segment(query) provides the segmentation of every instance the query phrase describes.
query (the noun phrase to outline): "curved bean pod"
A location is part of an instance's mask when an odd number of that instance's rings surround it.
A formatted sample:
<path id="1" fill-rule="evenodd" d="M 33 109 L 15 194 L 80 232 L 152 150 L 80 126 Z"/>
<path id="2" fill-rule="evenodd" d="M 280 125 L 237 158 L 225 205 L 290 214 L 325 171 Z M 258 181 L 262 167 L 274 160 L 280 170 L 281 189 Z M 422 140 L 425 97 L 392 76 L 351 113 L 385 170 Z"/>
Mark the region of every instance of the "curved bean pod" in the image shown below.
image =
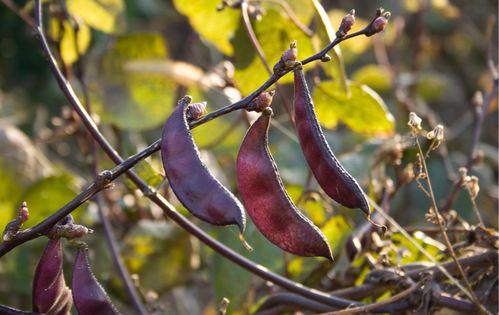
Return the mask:
<path id="1" fill-rule="evenodd" d="M 120 314 L 111 301 L 109 297 L 101 285 L 97 280 L 91 269 L 88 259 L 88 250 L 86 246 L 82 246 L 78 248 L 74 265 L 73 264 L 72 284 L 71 284 L 74 303 L 79 315 L 94 315 L 98 314 L 109 315 L 115 315 Z"/>
<path id="2" fill-rule="evenodd" d="M 241 145 L 237 159 L 237 183 L 241 198 L 249 215 L 260 232 L 269 240 L 277 246 L 286 251 L 301 256 L 322 256 L 332 261 L 331 250 L 325 237 L 319 229 L 306 217 L 298 210 L 286 192 L 274 161 L 268 149 L 268 131 L 272 112 L 270 108 L 262 113 L 249 129 Z"/>
<path id="3" fill-rule="evenodd" d="M 60 238 L 50 239 L 40 259 L 36 268 L 32 289 L 33 309 L 36 312 L 59 315 L 65 315 L 70 311 L 73 303 L 71 297 L 70 289 L 66 285 L 64 278 L 62 267 L 63 261 L 63 253 Z"/>
<path id="4" fill-rule="evenodd" d="M 326 140 L 317 118 L 311 96 L 301 65 L 294 68 L 294 101 L 295 123 L 300 144 L 305 157 L 317 181 L 326 193 L 330 197 L 344 206 L 351 208 L 359 208 L 368 215 L 370 213 L 368 201 L 364 193 L 355 179 L 347 172 L 334 155 Z"/>
<path id="5" fill-rule="evenodd" d="M 245 217 L 243 207 L 236 197 L 211 174 L 201 159 L 199 151 L 196 146 L 189 128 L 187 113 L 191 101 L 190 97 L 184 97 L 168 119 L 164 126 L 161 145 L 161 156 L 166 175 L 173 191 L 181 203 L 195 216 L 206 222 L 216 225 L 222 225 L 237 224 L 242 234 L 245 227 Z"/>

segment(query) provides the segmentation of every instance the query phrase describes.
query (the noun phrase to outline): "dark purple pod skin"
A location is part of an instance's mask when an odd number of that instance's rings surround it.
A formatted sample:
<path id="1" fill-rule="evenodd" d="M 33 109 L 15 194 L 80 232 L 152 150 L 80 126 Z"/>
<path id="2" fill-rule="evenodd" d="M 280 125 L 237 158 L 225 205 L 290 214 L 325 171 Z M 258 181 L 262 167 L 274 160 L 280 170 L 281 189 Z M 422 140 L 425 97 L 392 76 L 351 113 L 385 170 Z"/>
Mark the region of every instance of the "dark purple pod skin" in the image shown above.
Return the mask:
<path id="1" fill-rule="evenodd" d="M 50 239 L 37 265 L 34 278 L 32 290 L 32 297 L 33 311 L 41 313 L 60 315 L 68 314 L 72 306 L 72 302 L 70 290 L 66 285 L 62 269 L 63 257 L 61 244 L 59 239 Z"/>
<path id="2" fill-rule="evenodd" d="M 84 246 L 78 247 L 76 258 L 73 267 L 72 282 L 71 284 L 74 303 L 79 315 L 94 315 L 98 314 L 109 315 L 113 315 L 120 314 L 111 301 L 109 297 L 101 285 L 97 280 L 91 269 L 88 259 L 88 249 Z"/>
<path id="3" fill-rule="evenodd" d="M 236 197 L 213 176 L 204 164 L 191 134 L 186 114 L 190 99 L 186 97 L 182 99 L 165 124 L 163 130 L 161 149 L 162 160 L 166 175 L 173 191 L 181 203 L 195 216 L 206 222 L 216 225 L 224 225 L 237 224 L 242 234 L 245 227 L 245 217 L 243 207 Z"/>
<path id="4" fill-rule="evenodd" d="M 42 313 L 25 311 L 13 308 L 8 306 L 2 305 L 0 305 L 0 314 L 5 315 L 42 315 Z"/>
<path id="5" fill-rule="evenodd" d="M 283 250 L 299 256 L 322 256 L 332 261 L 331 250 L 325 237 L 319 229 L 306 217 L 298 210 L 286 192 L 274 161 L 268 149 L 268 132 L 272 111 L 268 108 L 253 124 L 248 131 L 241 145 L 237 159 L 237 182 L 242 201 L 249 215 L 260 232 L 270 241 Z"/>
<path id="6" fill-rule="evenodd" d="M 294 102 L 295 124 L 301 148 L 314 176 L 319 184 L 328 196 L 342 205 L 351 208 L 359 208 L 368 215 L 370 213 L 368 201 L 364 193 L 355 179 L 347 172 L 334 155 L 326 140 L 317 118 L 309 89 L 301 66 L 294 68 Z"/>

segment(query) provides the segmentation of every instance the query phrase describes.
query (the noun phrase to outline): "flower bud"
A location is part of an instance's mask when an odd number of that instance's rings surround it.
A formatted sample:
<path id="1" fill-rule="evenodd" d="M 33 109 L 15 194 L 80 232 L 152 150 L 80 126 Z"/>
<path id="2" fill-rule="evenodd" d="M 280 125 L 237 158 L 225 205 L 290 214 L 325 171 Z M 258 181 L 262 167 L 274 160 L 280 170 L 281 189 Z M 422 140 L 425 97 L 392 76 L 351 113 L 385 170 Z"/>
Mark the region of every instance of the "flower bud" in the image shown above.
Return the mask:
<path id="1" fill-rule="evenodd" d="M 339 28 L 337 32 L 336 31 L 336 36 L 339 38 L 343 37 L 348 33 L 355 22 L 355 11 L 353 8 L 348 14 L 344 16 L 342 20 Z"/>
<path id="2" fill-rule="evenodd" d="M 187 119 L 190 121 L 198 119 L 203 116 L 206 110 L 206 102 L 201 102 L 197 103 L 194 103 L 189 105 L 187 109 Z"/>
<path id="3" fill-rule="evenodd" d="M 410 112 L 409 117 L 408 126 L 410 126 L 413 130 L 414 131 L 418 131 L 422 129 L 421 125 L 422 121 L 422 120 L 416 113 L 412 112 Z"/>
<path id="4" fill-rule="evenodd" d="M 294 41 L 290 44 L 290 48 L 284 52 L 281 58 L 286 68 L 291 68 L 295 63 L 297 59 L 298 53 L 296 43 L 296 41 Z"/>
<path id="5" fill-rule="evenodd" d="M 381 32 L 384 30 L 387 24 L 390 17 L 391 17 L 391 13 L 387 11 L 382 13 L 381 16 L 376 17 L 370 24 L 366 34 L 368 37 Z"/>
<path id="6" fill-rule="evenodd" d="M 444 128 L 443 126 L 439 124 L 431 131 L 427 133 L 426 137 L 428 140 L 432 140 L 441 142 L 444 138 Z"/>
<path id="7" fill-rule="evenodd" d="M 249 111 L 262 112 L 271 105 L 273 97 L 275 94 L 275 90 L 270 90 L 272 91 L 264 92 L 259 95 L 248 104 L 246 108 Z"/>
<path id="8" fill-rule="evenodd" d="M 289 69 L 293 67 L 297 61 L 298 53 L 296 42 L 297 41 L 294 41 L 290 43 L 290 48 L 285 51 L 282 55 L 279 61 L 274 65 L 273 70 L 274 73 L 279 73 L 285 69 Z"/>

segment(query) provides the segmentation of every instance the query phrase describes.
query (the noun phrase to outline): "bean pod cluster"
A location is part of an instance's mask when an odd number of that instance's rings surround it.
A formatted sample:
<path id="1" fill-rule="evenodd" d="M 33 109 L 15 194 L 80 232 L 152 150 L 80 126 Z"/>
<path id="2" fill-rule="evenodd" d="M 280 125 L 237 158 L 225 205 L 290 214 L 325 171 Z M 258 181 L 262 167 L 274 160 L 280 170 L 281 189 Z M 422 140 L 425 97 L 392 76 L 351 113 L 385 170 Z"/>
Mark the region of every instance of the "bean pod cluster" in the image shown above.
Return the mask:
<path id="1" fill-rule="evenodd" d="M 164 126 L 161 147 L 162 161 L 170 186 L 181 203 L 195 216 L 206 222 L 216 225 L 237 224 L 242 234 L 245 224 L 244 207 L 260 232 L 271 242 L 280 248 L 295 255 L 306 256 L 320 256 L 332 260 L 331 250 L 325 236 L 308 218 L 299 211 L 286 192 L 275 162 L 268 148 L 268 134 L 272 113 L 270 106 L 274 91 L 263 93 L 246 107 L 246 111 L 254 111 L 262 113 L 249 129 L 241 145 L 236 162 L 237 184 L 242 203 L 212 175 L 201 159 L 189 127 L 189 120 L 199 118 L 199 103 L 191 104 L 191 97 L 184 97 L 168 119 Z M 333 153 L 326 140 L 317 118 L 312 99 L 301 64 L 294 63 L 294 114 L 296 130 L 302 151 L 315 178 L 327 195 L 342 205 L 351 208 L 359 208 L 369 216 L 369 205 L 366 197 L 356 180 L 345 170 Z M 196 117 L 191 117 L 194 111 Z"/>

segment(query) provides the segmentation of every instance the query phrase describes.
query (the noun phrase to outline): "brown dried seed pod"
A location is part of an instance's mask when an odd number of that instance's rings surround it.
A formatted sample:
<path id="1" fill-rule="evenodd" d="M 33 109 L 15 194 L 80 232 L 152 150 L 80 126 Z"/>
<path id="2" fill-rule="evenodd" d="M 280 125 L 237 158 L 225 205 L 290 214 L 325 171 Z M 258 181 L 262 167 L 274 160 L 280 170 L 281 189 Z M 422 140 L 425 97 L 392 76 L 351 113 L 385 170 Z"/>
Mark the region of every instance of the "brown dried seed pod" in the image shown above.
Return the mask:
<path id="1" fill-rule="evenodd" d="M 291 253 L 302 256 L 322 256 L 332 261 L 331 250 L 326 239 L 320 230 L 298 210 L 286 192 L 274 161 L 268 149 L 268 131 L 272 112 L 270 108 L 265 110 L 249 129 L 240 148 L 237 159 L 237 181 L 242 200 L 249 215 L 261 233 L 273 243 L 282 249 Z"/>
<path id="2" fill-rule="evenodd" d="M 166 175 L 173 191 L 179 200 L 192 214 L 206 222 L 216 225 L 224 225 L 237 224 L 242 233 L 245 227 L 245 217 L 243 207 L 236 197 L 213 176 L 202 161 L 199 151 L 193 139 L 188 123 L 187 112 L 190 105 L 190 97 L 184 97 L 168 119 L 164 126 L 161 147 L 162 160 Z"/>
<path id="3" fill-rule="evenodd" d="M 369 205 L 366 197 L 356 180 L 347 172 L 334 155 L 326 140 L 317 118 L 308 86 L 306 82 L 302 67 L 301 66 L 294 68 L 294 97 L 295 119 L 296 128 L 300 144 L 305 157 L 317 181 L 326 193 L 326 194 L 339 203 L 350 208 L 359 208 L 364 212 L 369 215 Z"/>

